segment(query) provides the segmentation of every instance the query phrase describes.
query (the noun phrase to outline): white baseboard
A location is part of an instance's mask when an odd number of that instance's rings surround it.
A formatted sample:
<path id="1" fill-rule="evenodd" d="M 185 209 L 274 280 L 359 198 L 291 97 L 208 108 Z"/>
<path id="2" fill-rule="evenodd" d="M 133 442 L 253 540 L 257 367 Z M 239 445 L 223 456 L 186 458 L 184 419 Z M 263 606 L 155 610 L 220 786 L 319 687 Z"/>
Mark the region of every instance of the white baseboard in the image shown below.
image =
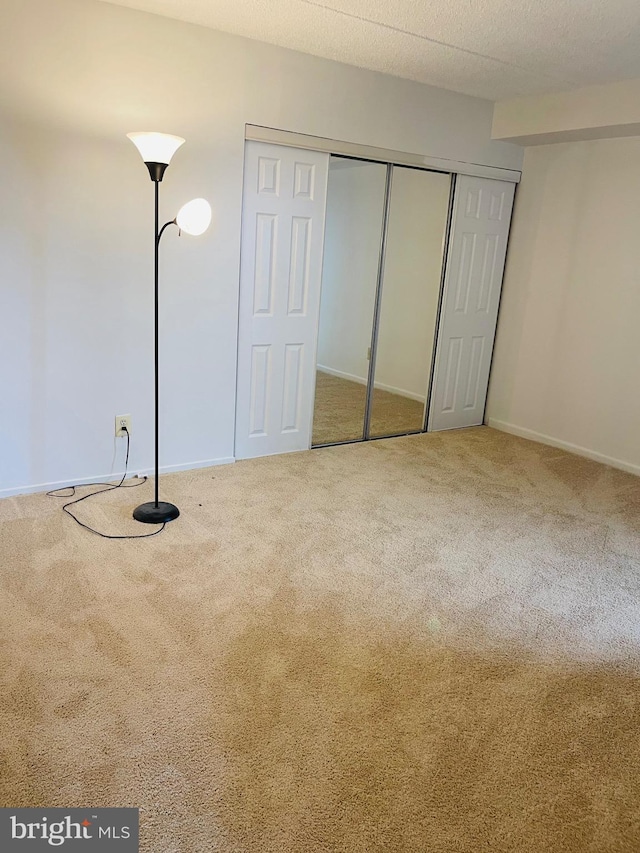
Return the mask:
<path id="1" fill-rule="evenodd" d="M 425 397 L 406 390 L 378 382 L 374 382 L 374 388 L 414 400 L 423 404 L 425 403 Z M 339 378 L 365 385 L 367 384 L 367 378 L 360 377 L 321 365 L 317 365 L 317 370 Z"/>
<path id="2" fill-rule="evenodd" d="M 569 452 L 636 475 L 640 475 L 640 465 L 633 464 L 563 440 L 520 426 L 492 418 L 488 418 L 486 422 L 487 426 L 508 433 L 527 439 L 565 450 Z"/>
<path id="3" fill-rule="evenodd" d="M 380 390 L 389 392 L 421 403 L 424 405 L 426 397 L 422 395 L 422 396 L 404 389 L 394 387 L 378 382 L 374 382 L 374 388 Z"/>
<path id="4" fill-rule="evenodd" d="M 73 485 L 80 485 L 92 483 L 98 483 L 117 482 L 122 475 L 116 471 L 114 473 L 54 482 L 12 488 L 0 490 L 0 499 L 20 495 L 52 491 L 67 488 Z M 235 457 L 223 457 L 218 459 L 203 460 L 167 466 L 161 466 L 160 470 L 161 474 L 211 467 L 235 462 Z M 129 475 L 128 479 L 136 474 L 149 475 L 153 474 L 153 468 L 134 469 L 134 473 Z"/>
<path id="5" fill-rule="evenodd" d="M 330 375 L 360 384 L 366 385 L 368 380 L 364 378 L 328 367 L 323 365 L 317 365 L 317 370 Z"/>
<path id="6" fill-rule="evenodd" d="M 221 457 L 215 459 L 203 460 L 160 467 L 161 473 L 168 473 L 184 471 L 235 463 L 235 457 Z M 147 475 L 153 474 L 153 469 L 150 468 L 140 472 Z"/>

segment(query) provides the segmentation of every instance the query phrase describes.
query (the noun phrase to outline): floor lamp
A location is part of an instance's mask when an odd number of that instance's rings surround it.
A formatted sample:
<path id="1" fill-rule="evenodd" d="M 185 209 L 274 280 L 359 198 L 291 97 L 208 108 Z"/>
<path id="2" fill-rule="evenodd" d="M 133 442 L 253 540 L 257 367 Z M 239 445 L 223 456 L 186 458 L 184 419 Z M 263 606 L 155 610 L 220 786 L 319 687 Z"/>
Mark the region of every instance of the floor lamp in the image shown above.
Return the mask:
<path id="1" fill-rule="evenodd" d="M 183 206 L 174 220 L 169 221 L 159 228 L 159 185 L 174 153 L 185 142 L 183 138 L 167 134 L 151 132 L 135 132 L 127 135 L 139 151 L 155 186 L 154 272 L 154 319 L 155 355 L 155 491 L 154 500 L 140 505 L 133 511 L 133 517 L 138 521 L 151 524 L 165 523 L 179 517 L 179 509 L 171 503 L 159 500 L 159 303 L 159 246 L 162 235 L 168 226 L 174 224 L 182 231 L 195 236 L 202 234 L 209 226 L 211 219 L 211 208 L 205 199 L 195 199 Z"/>

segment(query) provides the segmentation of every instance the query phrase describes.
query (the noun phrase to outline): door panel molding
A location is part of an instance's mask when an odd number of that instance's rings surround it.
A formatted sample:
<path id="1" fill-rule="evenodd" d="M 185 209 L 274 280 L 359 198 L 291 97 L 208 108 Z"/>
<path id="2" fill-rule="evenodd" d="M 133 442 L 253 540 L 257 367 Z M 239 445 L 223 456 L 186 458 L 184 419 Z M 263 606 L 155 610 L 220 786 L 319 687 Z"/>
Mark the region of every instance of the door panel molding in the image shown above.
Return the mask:
<path id="1" fill-rule="evenodd" d="M 237 459 L 308 449 L 310 445 L 315 373 L 327 182 L 329 156 L 323 153 L 247 141 L 245 152 L 241 254 L 235 453 Z"/>
<path id="2" fill-rule="evenodd" d="M 439 328 L 428 428 L 433 431 L 483 424 L 485 406 L 515 188 L 513 183 L 477 177 L 458 176 L 456 187 Z"/>

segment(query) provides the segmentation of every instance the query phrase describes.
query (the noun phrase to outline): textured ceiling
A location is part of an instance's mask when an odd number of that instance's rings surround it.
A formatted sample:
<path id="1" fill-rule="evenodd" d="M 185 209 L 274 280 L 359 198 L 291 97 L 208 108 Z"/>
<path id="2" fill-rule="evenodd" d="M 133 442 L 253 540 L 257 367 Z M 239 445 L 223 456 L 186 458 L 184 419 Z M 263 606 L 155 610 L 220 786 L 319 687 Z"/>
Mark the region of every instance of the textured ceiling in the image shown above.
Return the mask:
<path id="1" fill-rule="evenodd" d="M 640 0 L 430 0 L 268 0 L 105 0 L 113 3 L 186 21 L 373 70 L 495 100 L 513 96 L 557 91 L 640 76 Z"/>

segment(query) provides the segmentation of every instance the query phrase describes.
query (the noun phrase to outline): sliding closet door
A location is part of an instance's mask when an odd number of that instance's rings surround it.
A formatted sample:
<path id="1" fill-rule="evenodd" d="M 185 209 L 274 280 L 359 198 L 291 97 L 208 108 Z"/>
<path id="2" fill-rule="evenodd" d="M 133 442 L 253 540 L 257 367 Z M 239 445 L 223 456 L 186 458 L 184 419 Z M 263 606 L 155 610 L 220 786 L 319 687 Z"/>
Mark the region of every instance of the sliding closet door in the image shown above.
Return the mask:
<path id="1" fill-rule="evenodd" d="M 383 164 L 332 156 L 329 170 L 318 344 L 314 416 L 312 445 L 318 445 L 363 439 L 371 341 L 380 259 L 387 167 Z"/>
<path id="2" fill-rule="evenodd" d="M 512 183 L 460 175 L 457 180 L 447 268 L 438 340 L 429 427 L 433 431 L 483 424 L 485 404 L 515 187 Z"/>
<path id="3" fill-rule="evenodd" d="M 241 261 L 240 306 L 235 456 L 239 459 L 306 449 L 310 446 L 314 380 L 323 246 L 326 189 L 329 158 L 327 154 L 253 142 L 246 142 Z"/>
<path id="4" fill-rule="evenodd" d="M 385 238 L 383 275 L 381 283 L 376 332 L 374 339 L 374 367 L 367 438 L 382 437 L 423 431 L 425 427 L 425 407 L 430 381 L 442 274 L 444 243 L 448 219 L 451 182 L 451 175 L 399 166 L 392 166 L 389 203 Z"/>

